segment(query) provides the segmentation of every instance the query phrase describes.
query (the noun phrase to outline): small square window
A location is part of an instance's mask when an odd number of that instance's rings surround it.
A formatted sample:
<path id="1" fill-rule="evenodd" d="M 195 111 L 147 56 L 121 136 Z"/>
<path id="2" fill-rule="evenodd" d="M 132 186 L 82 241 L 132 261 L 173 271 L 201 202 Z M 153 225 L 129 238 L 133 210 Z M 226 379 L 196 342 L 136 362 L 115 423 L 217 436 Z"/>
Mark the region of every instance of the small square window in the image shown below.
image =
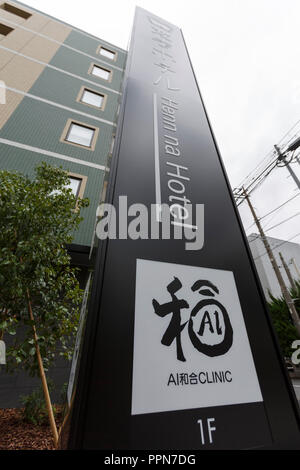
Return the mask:
<path id="1" fill-rule="evenodd" d="M 73 195 L 77 198 L 79 193 L 82 181 L 82 179 L 80 178 L 69 177 L 69 183 L 66 185 L 65 186 L 67 189 L 71 189 Z M 52 191 L 50 195 L 57 195 L 61 194 L 61 191 L 55 190 L 53 191 Z"/>
<path id="2" fill-rule="evenodd" d="M 14 31 L 12 30 L 14 29 L 6 25 L 0 23 L 0 37 L 3 36 L 7 36 L 10 32 Z"/>
<path id="3" fill-rule="evenodd" d="M 99 77 L 105 80 L 109 81 L 111 77 L 111 71 L 105 69 L 99 66 L 95 65 L 93 65 L 91 70 L 91 74 L 95 76 Z"/>
<path id="4" fill-rule="evenodd" d="M 82 178 L 80 178 L 70 177 L 70 182 L 67 186 L 68 188 L 72 190 L 72 192 L 75 196 L 77 198 L 79 194 L 80 189 L 82 182 Z"/>
<path id="5" fill-rule="evenodd" d="M 102 109 L 104 104 L 104 95 L 98 93 L 90 90 L 88 89 L 83 89 L 83 90 L 80 101 L 83 103 Z"/>
<path id="6" fill-rule="evenodd" d="M 69 142 L 81 145 L 86 147 L 90 147 L 92 146 L 92 142 L 95 134 L 95 129 L 94 129 L 77 124 L 72 122 L 66 137 L 66 140 Z"/>
<path id="7" fill-rule="evenodd" d="M 88 150 L 93 151 L 95 150 L 97 140 L 99 132 L 99 128 L 74 120 L 72 118 L 67 121 L 61 137 L 59 142 L 75 145 L 79 147 L 83 147 Z"/>
<path id="8" fill-rule="evenodd" d="M 0 8 L 10 13 L 18 16 L 22 18 L 27 19 L 32 16 L 31 13 L 27 12 L 16 7 L 7 3 L 4 3 L 0 5 Z"/>
<path id="9" fill-rule="evenodd" d="M 99 54 L 106 58 L 110 59 L 111 60 L 115 60 L 116 56 L 116 53 L 105 48 L 101 46 L 99 50 Z"/>
<path id="10" fill-rule="evenodd" d="M 80 197 L 82 199 L 83 197 L 87 181 L 87 177 L 82 175 L 72 173 L 68 173 L 69 181 L 65 186 L 66 189 L 71 189 L 72 193 L 76 198 L 77 202 Z M 50 196 L 62 195 L 60 194 L 63 193 L 59 190 L 53 190 L 55 191 L 51 191 Z M 77 208 L 77 203 L 76 201 L 76 206 L 75 211 Z"/>

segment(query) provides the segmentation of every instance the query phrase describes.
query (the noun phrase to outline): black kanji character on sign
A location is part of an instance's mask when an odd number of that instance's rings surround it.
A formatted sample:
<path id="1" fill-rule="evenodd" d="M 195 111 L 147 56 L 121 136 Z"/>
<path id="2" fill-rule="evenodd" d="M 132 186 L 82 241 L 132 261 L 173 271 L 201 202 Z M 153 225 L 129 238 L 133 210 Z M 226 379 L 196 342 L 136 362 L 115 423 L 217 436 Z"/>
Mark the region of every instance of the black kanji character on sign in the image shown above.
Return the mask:
<path id="1" fill-rule="evenodd" d="M 166 287 L 171 296 L 172 301 L 161 305 L 154 299 L 152 301 L 155 313 L 161 317 L 163 317 L 173 312 L 172 318 L 168 327 L 162 339 L 161 343 L 166 346 L 170 346 L 176 338 L 177 359 L 183 362 L 187 361 L 186 360 L 183 353 L 181 342 L 181 333 L 187 323 L 187 322 L 181 325 L 181 309 L 189 308 L 188 303 L 183 299 L 178 299 L 175 294 L 181 289 L 182 285 L 178 278 L 174 277 L 174 280 Z"/>
<path id="2" fill-rule="evenodd" d="M 201 296 L 212 298 L 208 299 L 203 299 L 199 301 L 191 311 L 190 318 L 187 322 L 181 324 L 181 309 L 189 308 L 189 304 L 183 299 L 178 299 L 175 294 L 182 288 L 182 284 L 178 278 L 174 277 L 174 280 L 166 287 L 172 298 L 172 301 L 161 305 L 154 299 L 152 301 L 155 313 L 161 317 L 173 313 L 171 321 L 162 339 L 161 343 L 166 346 L 170 346 L 176 338 L 177 359 L 184 362 L 186 361 L 182 348 L 181 339 L 181 334 L 188 322 L 188 333 L 191 341 L 196 350 L 210 357 L 224 355 L 231 348 L 233 341 L 233 331 L 227 310 L 220 302 L 214 299 L 215 294 L 219 294 L 219 289 L 207 280 L 197 280 L 190 289 L 194 292 L 198 291 Z"/>

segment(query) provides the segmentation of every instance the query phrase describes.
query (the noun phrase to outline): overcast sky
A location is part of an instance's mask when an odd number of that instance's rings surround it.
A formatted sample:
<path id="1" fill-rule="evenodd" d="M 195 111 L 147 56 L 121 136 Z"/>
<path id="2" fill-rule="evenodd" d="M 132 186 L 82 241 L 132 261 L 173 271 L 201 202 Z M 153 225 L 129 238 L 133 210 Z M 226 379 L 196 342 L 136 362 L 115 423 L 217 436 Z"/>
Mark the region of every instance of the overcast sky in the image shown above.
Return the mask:
<path id="1" fill-rule="evenodd" d="M 27 4 L 120 47 L 127 48 L 136 4 L 181 27 L 183 32 L 203 97 L 232 187 L 236 187 L 300 118 L 300 85 L 299 36 L 300 0 L 111 0 L 107 1 L 87 0 L 80 2 L 64 0 L 24 0 Z M 260 217 L 294 195 L 297 189 L 285 168 L 275 170 L 262 187 L 253 194 L 253 201 Z M 270 236 L 287 239 L 300 232 L 300 215 L 290 221 L 268 232 Z M 271 218 L 264 219 L 265 229 L 300 211 L 300 196 Z M 255 227 L 250 227 L 252 220 L 245 203 L 241 207 L 241 215 L 248 233 L 255 232 Z M 300 178 L 300 165 L 294 163 L 293 167 Z M 300 242 L 300 235 L 292 241 Z"/>

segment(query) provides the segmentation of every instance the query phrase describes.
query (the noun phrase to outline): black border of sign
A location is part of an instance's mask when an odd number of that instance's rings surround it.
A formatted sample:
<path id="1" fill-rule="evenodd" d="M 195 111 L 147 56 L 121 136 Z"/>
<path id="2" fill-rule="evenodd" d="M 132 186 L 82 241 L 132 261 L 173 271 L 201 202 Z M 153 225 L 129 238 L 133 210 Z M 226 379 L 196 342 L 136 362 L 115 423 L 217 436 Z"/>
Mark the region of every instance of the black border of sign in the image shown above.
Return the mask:
<path id="1" fill-rule="evenodd" d="M 67 449 L 81 449 L 83 445 L 83 438 L 85 431 L 85 418 L 90 387 L 88 379 L 93 368 L 93 360 L 97 330 L 100 320 L 100 301 L 103 287 L 104 271 L 109 240 L 105 240 L 98 245 L 92 291 L 89 305 L 90 305 L 82 346 L 78 377 L 75 386 L 75 399 L 69 417 L 62 434 L 66 433 Z M 248 261 L 253 273 L 256 286 L 265 315 L 276 354 L 296 419 L 300 434 L 300 416 L 298 403 L 287 371 L 281 354 L 278 341 L 269 313 L 266 302 L 244 229 L 232 192 L 221 155 L 199 87 L 181 28 L 180 30 L 189 62 L 208 124 L 218 158 L 226 184 L 248 258 Z M 136 8 L 124 78 L 122 96 L 118 123 L 107 194 L 107 203 L 113 202 L 119 159 L 119 151 L 123 131 L 124 117 L 127 95 L 127 85 L 131 63 L 137 12 L 139 7 Z M 70 425 L 69 435 L 67 429 Z"/>

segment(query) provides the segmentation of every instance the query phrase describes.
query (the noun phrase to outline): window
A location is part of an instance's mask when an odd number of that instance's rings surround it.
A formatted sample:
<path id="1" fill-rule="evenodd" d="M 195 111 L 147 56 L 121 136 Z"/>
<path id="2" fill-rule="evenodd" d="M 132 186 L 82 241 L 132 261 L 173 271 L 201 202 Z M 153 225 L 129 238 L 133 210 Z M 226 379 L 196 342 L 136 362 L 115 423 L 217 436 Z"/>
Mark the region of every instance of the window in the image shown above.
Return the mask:
<path id="1" fill-rule="evenodd" d="M 69 142 L 76 143 L 87 147 L 91 147 L 92 140 L 94 135 L 95 130 L 87 127 L 86 127 L 73 123 L 72 123 L 66 138 Z"/>
<path id="2" fill-rule="evenodd" d="M 98 128 L 87 125 L 84 123 L 79 122 L 69 119 L 66 125 L 60 140 L 61 142 L 68 143 L 82 147 L 90 150 L 94 150 L 95 148 L 97 137 L 99 132 Z"/>
<path id="3" fill-rule="evenodd" d="M 87 176 L 85 176 L 73 173 L 68 173 L 69 179 L 69 183 L 65 186 L 67 189 L 71 189 L 71 190 L 73 194 L 76 198 L 78 201 L 78 198 L 83 198 L 84 193 L 87 181 Z M 57 195 L 61 194 L 61 191 L 55 190 L 53 191 L 52 191 L 50 195 Z M 76 205 L 77 207 L 77 202 Z"/>
<path id="4" fill-rule="evenodd" d="M 111 51 L 101 46 L 100 47 L 98 50 L 98 53 L 104 57 L 109 59 L 112 60 L 116 60 L 116 52 Z"/>
<path id="5" fill-rule="evenodd" d="M 2 35 L 3 36 L 6 36 L 11 32 L 13 31 L 13 28 L 12 28 L 0 23 L 0 39 Z"/>
<path id="6" fill-rule="evenodd" d="M 82 87 L 80 91 L 79 96 L 77 100 L 78 101 L 87 105 L 95 107 L 99 109 L 104 110 L 106 99 L 106 95 L 102 94 L 90 89 L 83 87 Z"/>
<path id="7" fill-rule="evenodd" d="M 87 182 L 87 176 L 82 175 L 74 173 L 69 173 L 68 175 L 70 179 L 70 183 L 68 186 L 76 197 L 78 200 L 78 198 L 82 199 L 84 196 L 84 194 Z"/>
<path id="8" fill-rule="evenodd" d="M 4 3 L 0 5 L 0 8 L 8 12 L 18 16 L 22 18 L 27 19 L 32 16 L 31 13 L 29 13 L 14 6 L 7 3 Z"/>
<path id="9" fill-rule="evenodd" d="M 80 189 L 82 182 L 82 178 L 78 178 L 76 177 L 70 176 L 70 182 L 67 187 L 71 189 L 73 194 L 77 197 L 78 197 L 80 190 Z"/>
<path id="10" fill-rule="evenodd" d="M 93 75 L 108 81 L 112 80 L 111 79 L 111 74 L 112 72 L 108 70 L 94 64 L 92 64 L 92 67 L 90 73 Z"/>

